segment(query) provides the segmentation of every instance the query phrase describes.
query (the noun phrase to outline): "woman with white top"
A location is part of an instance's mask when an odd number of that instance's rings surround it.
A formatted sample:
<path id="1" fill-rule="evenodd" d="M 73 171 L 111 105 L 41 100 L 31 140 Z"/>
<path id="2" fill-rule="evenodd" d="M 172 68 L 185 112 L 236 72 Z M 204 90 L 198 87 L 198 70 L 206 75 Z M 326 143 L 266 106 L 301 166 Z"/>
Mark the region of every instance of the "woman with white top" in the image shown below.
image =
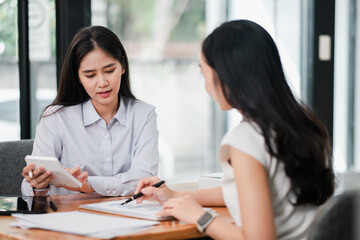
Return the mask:
<path id="1" fill-rule="evenodd" d="M 105 27 L 95 26 L 81 29 L 74 37 L 68 49 L 62 69 L 57 97 L 45 110 L 40 120 L 35 137 L 32 155 L 57 157 L 62 165 L 75 177 L 82 182 L 82 188 L 61 188 L 48 184 L 54 175 L 42 167 L 35 169 L 32 163 L 23 169 L 23 178 L 22 191 L 23 195 L 37 195 L 48 194 L 49 189 L 51 195 L 71 193 L 71 191 L 89 193 L 96 192 L 102 195 L 112 196 L 127 195 L 134 192 L 139 179 L 156 175 L 158 170 L 158 133 L 156 120 L 157 115 L 153 106 L 136 99 L 130 88 L 129 65 L 126 53 L 118 37 Z"/>
<path id="2" fill-rule="evenodd" d="M 242 115 L 244 120 L 224 136 L 219 151 L 219 158 L 224 174 L 222 187 L 186 192 L 173 191 L 165 185 L 160 188 L 150 187 L 160 179 L 155 177 L 140 180 L 135 193 L 142 192 L 145 196 L 154 198 L 163 204 L 163 210 L 157 214 L 164 216 L 170 215 L 188 223 L 196 224 L 199 230 L 216 239 L 306 239 L 313 221 L 321 205 L 334 193 L 334 177 L 330 141 L 326 128 L 305 105 L 296 100 L 287 84 L 276 45 L 269 34 L 258 24 L 245 20 L 226 22 L 213 31 L 203 42 L 200 67 L 205 79 L 206 90 L 216 101 L 222 110 L 237 109 Z M 211 212 L 205 211 L 201 206 L 227 206 L 235 224 L 224 221 Z M 136 201 L 141 202 L 144 196 Z"/>

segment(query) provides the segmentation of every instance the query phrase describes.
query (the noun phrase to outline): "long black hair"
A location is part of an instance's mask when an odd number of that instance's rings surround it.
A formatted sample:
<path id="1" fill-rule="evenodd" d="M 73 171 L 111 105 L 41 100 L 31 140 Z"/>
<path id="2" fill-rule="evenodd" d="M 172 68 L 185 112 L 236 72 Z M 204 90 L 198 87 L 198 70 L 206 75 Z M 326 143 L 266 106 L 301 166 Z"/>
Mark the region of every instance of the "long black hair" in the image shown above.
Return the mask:
<path id="1" fill-rule="evenodd" d="M 267 150 L 271 156 L 284 163 L 285 171 L 291 182 L 291 191 L 296 195 L 296 200 L 292 204 L 297 205 L 313 204 L 319 205 L 325 202 L 334 192 L 334 173 L 332 167 L 332 157 L 330 139 L 325 127 L 306 105 L 297 101 L 286 81 L 278 51 L 273 39 L 262 27 L 253 22 L 245 20 L 238 20 L 225 23 L 213 31 L 204 41 L 202 45 L 202 51 L 209 66 L 213 68 L 218 74 L 224 95 L 231 106 L 241 111 L 246 121 L 255 122 L 260 128 L 265 140 Z"/>
<path id="2" fill-rule="evenodd" d="M 65 57 L 61 72 L 59 86 L 57 95 L 55 99 L 49 106 L 61 105 L 62 107 L 75 105 L 86 101 L 90 98 L 80 81 L 78 74 L 78 70 L 82 60 L 86 55 L 97 47 L 101 49 L 108 54 L 119 61 L 125 71 L 122 75 L 120 89 L 118 96 L 119 104 L 120 102 L 121 95 L 128 98 L 136 99 L 131 90 L 130 86 L 129 65 L 127 55 L 123 46 L 120 40 L 113 32 L 106 28 L 101 26 L 92 26 L 83 28 L 75 35 L 70 44 Z"/>

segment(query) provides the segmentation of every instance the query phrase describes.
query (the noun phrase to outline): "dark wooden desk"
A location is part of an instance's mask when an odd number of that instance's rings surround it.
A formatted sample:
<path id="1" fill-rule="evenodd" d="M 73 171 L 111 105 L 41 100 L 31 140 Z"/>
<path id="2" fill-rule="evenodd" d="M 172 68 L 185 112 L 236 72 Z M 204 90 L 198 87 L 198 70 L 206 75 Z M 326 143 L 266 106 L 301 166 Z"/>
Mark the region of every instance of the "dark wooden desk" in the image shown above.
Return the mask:
<path id="1" fill-rule="evenodd" d="M 149 229 L 131 235 L 115 237 L 115 239 L 179 239 L 200 238 L 206 236 L 199 233 L 195 225 L 186 224 L 177 220 L 169 220 L 167 221 L 162 221 L 160 225 L 157 225 Z M 10 216 L 0 216 L 0 239 L 26 239 L 49 240 L 63 240 L 94 239 L 94 238 L 51 231 L 36 229 L 28 229 L 28 230 L 10 227 L 10 223 L 15 219 Z M 58 212 L 73 211 L 78 210 L 91 213 L 104 214 L 98 212 L 83 210 L 78 208 L 80 205 L 106 201 L 125 199 L 125 197 L 105 197 L 97 195 L 77 194 L 72 195 L 64 195 L 52 197 L 52 199 L 58 208 Z M 225 207 L 214 207 L 213 209 L 223 218 L 224 218 L 228 221 L 232 221 L 230 215 Z M 48 212 L 53 212 L 52 210 Z"/>

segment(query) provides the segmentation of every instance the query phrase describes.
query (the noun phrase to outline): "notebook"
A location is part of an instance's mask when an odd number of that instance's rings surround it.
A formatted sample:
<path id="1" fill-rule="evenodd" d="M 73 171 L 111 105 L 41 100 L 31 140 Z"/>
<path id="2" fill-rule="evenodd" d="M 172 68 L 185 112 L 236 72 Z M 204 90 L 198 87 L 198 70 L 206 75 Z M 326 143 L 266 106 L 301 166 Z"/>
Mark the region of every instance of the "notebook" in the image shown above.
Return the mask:
<path id="1" fill-rule="evenodd" d="M 222 185 L 223 173 L 224 172 L 216 172 L 218 173 L 213 173 L 205 174 L 199 177 L 198 186 L 199 189 L 204 189 L 217 187 Z"/>
<path id="2" fill-rule="evenodd" d="M 134 201 L 124 205 L 119 205 L 125 200 L 119 200 L 117 201 L 113 201 L 103 202 L 91 204 L 81 205 L 80 208 L 90 210 L 110 213 L 140 218 L 154 220 L 165 220 L 172 219 L 172 217 L 160 217 L 155 214 L 160 211 L 161 211 L 162 207 L 160 203 L 152 201 L 144 200 L 142 203 L 138 204 Z"/>

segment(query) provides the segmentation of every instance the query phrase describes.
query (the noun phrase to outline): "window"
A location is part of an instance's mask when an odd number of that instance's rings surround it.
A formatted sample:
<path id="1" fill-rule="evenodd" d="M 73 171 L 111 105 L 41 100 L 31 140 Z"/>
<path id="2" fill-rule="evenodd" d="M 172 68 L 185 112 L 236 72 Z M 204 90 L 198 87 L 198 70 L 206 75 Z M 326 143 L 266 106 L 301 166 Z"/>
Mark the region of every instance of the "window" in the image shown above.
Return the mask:
<path id="1" fill-rule="evenodd" d="M 359 62 L 360 64 L 359 43 L 360 26 L 356 14 L 356 10 L 360 6 L 357 0 L 349 1 L 336 1 L 335 50 L 335 75 L 334 84 L 335 84 L 334 99 L 334 167 L 337 172 L 344 172 L 348 170 L 359 170 L 360 166 L 358 149 L 360 136 L 359 127 L 359 102 L 359 95 L 360 91 L 359 84 Z"/>
<path id="2" fill-rule="evenodd" d="M 158 116 L 160 163 L 160 175 L 166 179 L 179 181 L 195 179 L 202 173 L 212 171 L 208 165 L 208 156 L 210 139 L 212 138 L 210 130 L 211 112 L 210 98 L 204 88 L 204 82 L 198 68 L 201 41 L 206 36 L 205 21 L 205 0 L 181 1 L 147 1 L 137 0 L 123 1 L 92 1 L 92 25 L 105 25 L 117 34 L 124 45 L 129 58 L 131 82 L 136 97 L 155 106 Z"/>
<path id="3" fill-rule="evenodd" d="M 56 94 L 55 44 L 55 0 L 28 0 L 29 45 L 30 67 L 30 76 L 26 76 L 25 82 L 30 80 L 30 98 L 31 130 L 30 137 L 34 138 L 36 126 L 39 121 L 40 114 L 44 107 L 50 103 L 54 98 Z M 18 18 L 18 1 L 14 0 L 5 0 L 0 2 L 0 71 L 2 75 L 0 82 L 0 141 L 15 140 L 20 139 L 20 111 L 19 102 L 20 94 L 19 79 Z"/>
<path id="4" fill-rule="evenodd" d="M 299 100 L 302 95 L 301 92 L 301 44 L 301 5 L 299 0 L 293 1 L 289 1 L 283 0 L 279 1 L 275 0 L 257 0 L 253 1 L 249 0 L 231 0 L 229 8 L 229 20 L 242 19 L 247 19 L 257 23 L 266 29 L 273 38 L 277 45 L 284 69 L 288 82 L 294 93 Z M 235 126 L 238 122 L 240 118 L 238 113 L 230 110 L 228 118 L 228 127 L 229 129 Z"/>
<path id="5" fill-rule="evenodd" d="M 57 83 L 56 79 L 55 46 L 55 0 L 29 0 L 29 48 L 30 70 L 30 86 L 31 92 L 30 96 L 31 102 L 31 138 L 35 138 L 35 132 L 42 110 L 53 101 L 56 95 Z"/>
<path id="6" fill-rule="evenodd" d="M 203 173 L 214 172 L 220 169 L 217 160 L 218 145 L 226 131 L 238 123 L 241 117 L 235 110 L 228 113 L 221 112 L 205 91 L 203 78 L 198 67 L 202 40 L 217 26 L 227 20 L 245 18 L 259 23 L 272 35 L 278 46 L 287 78 L 294 92 L 299 98 L 306 93 L 306 89 L 302 89 L 302 66 L 308 59 L 302 55 L 306 46 L 303 24 L 304 18 L 303 12 L 311 11 L 305 3 L 311 1 L 263 0 L 141 0 L 92 0 L 91 24 L 107 26 L 119 36 L 129 56 L 131 81 L 136 97 L 156 106 L 158 117 L 158 127 L 160 132 L 159 147 L 161 157 L 160 176 L 172 181 L 195 180 Z M 52 101 L 56 94 L 55 37 L 55 0 L 28 0 L 29 12 L 29 47 L 30 73 L 26 80 L 30 85 L 30 120 L 31 124 L 29 137 L 34 137 L 41 110 Z M 0 71 L 3 75 L 0 80 L 0 141 L 20 139 L 19 88 L 19 66 L 18 33 L 18 3 L 22 6 L 23 1 L 9 0 L 0 0 Z M 348 168 L 343 163 L 347 157 L 344 148 L 350 145 L 341 141 L 347 137 L 348 128 L 341 128 L 347 124 L 347 110 L 348 102 L 342 100 L 346 94 L 341 87 L 335 87 L 341 103 L 334 108 L 340 111 L 335 114 L 335 132 L 334 139 L 335 159 L 341 159 L 340 167 Z M 63 35 L 77 30 L 72 21 L 73 14 L 67 12 L 79 3 L 83 19 L 75 20 L 83 23 L 78 26 L 88 25 L 89 16 L 79 1 L 56 1 L 64 4 L 63 9 L 58 9 L 64 19 L 72 22 L 63 29 Z M 336 77 L 343 79 L 348 73 L 343 69 L 347 67 L 347 40 L 343 38 L 343 43 L 336 52 L 345 54 L 338 60 Z M 350 8 L 349 3 L 355 4 L 356 0 L 346 3 L 337 2 L 337 6 L 342 6 L 347 9 L 343 15 L 339 14 L 339 21 L 346 19 Z M 342 27 L 336 37 L 348 34 L 346 27 Z M 66 49 L 66 39 L 57 43 L 63 43 Z M 60 49 L 58 56 L 65 53 Z"/>
<path id="7" fill-rule="evenodd" d="M 274 37 L 278 44 L 289 80 L 296 94 L 300 97 L 300 1 L 293 2 L 268 0 L 258 1 L 243 0 L 219 1 L 194 0 L 190 1 L 179 0 L 173 1 L 164 0 L 156 1 L 126 0 L 116 1 L 92 1 L 92 25 L 103 25 L 109 27 L 119 36 L 129 56 L 132 85 L 137 97 L 156 106 L 158 117 L 158 128 L 160 133 L 159 148 L 161 158 L 160 167 L 160 176 L 173 181 L 187 181 L 196 180 L 201 174 L 220 170 L 217 160 L 217 149 L 222 137 L 228 129 L 238 123 L 241 116 L 233 111 L 228 114 L 221 112 L 205 91 L 204 82 L 197 67 L 200 55 L 202 40 L 216 27 L 226 20 L 244 18 L 253 20 L 264 26 Z"/>
<path id="8" fill-rule="evenodd" d="M 18 60 L 17 56 L 18 46 L 17 33 L 18 29 L 17 20 L 18 16 L 17 11 L 17 0 L 6 0 L 4 1 L 0 1 L 0 68 L 1 75 L 0 82 L 0 141 L 20 139 L 20 130 L 19 107 L 19 83 Z"/>

